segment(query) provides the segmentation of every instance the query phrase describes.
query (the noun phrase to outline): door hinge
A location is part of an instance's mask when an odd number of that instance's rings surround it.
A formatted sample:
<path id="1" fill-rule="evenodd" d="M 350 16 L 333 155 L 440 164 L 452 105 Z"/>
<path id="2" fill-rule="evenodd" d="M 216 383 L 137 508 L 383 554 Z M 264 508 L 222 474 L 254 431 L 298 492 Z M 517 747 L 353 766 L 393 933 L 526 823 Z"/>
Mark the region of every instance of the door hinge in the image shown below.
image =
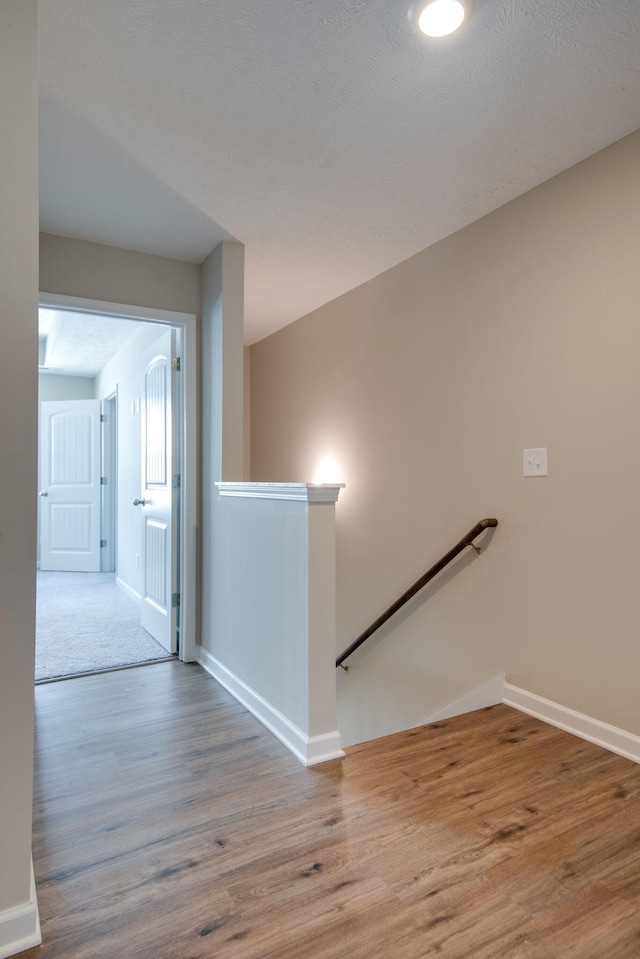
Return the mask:
<path id="1" fill-rule="evenodd" d="M 181 474 L 173 474 L 172 479 L 172 489 L 181 489 Z"/>
<path id="2" fill-rule="evenodd" d="M 100 542 L 100 547 L 102 548 L 106 548 L 107 546 L 107 541 L 106 539 L 102 539 Z"/>
<path id="3" fill-rule="evenodd" d="M 176 608 L 180 607 L 180 593 L 177 592 L 172 594 L 171 603 L 172 608 Z"/>
<path id="4" fill-rule="evenodd" d="M 104 486 L 105 485 L 107 485 L 107 478 L 106 476 L 102 476 L 100 480 L 100 484 Z"/>
<path id="5" fill-rule="evenodd" d="M 171 361 L 171 369 L 173 373 L 180 372 L 181 370 L 181 357 L 173 357 Z"/>
<path id="6" fill-rule="evenodd" d="M 107 416 L 106 418 L 106 414 L 102 414 L 101 412 L 100 417 L 100 422 L 102 423 L 106 422 Z"/>

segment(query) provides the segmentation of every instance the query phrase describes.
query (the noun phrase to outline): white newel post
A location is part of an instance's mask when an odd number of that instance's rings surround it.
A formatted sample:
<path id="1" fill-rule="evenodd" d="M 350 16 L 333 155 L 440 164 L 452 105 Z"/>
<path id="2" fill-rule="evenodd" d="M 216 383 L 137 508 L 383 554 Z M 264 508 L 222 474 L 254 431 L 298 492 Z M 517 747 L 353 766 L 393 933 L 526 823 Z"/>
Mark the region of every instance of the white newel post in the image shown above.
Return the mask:
<path id="1" fill-rule="evenodd" d="M 200 647 L 198 661 L 308 766 L 343 756 L 336 719 L 336 618 L 335 507 L 342 484 L 270 483 L 218 483 L 217 557 L 215 591 L 215 632 L 206 648 Z"/>

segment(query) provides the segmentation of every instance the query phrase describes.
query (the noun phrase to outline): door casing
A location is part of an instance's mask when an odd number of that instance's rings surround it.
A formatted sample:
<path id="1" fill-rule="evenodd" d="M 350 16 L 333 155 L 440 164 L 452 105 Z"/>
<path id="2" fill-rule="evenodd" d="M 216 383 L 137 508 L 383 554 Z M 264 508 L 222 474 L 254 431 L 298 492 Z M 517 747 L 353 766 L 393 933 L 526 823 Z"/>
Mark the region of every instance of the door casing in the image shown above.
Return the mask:
<path id="1" fill-rule="evenodd" d="M 115 572 L 117 552 L 117 481 L 117 426 L 118 398 L 117 391 L 102 401 L 102 470 L 104 481 L 102 488 L 102 540 L 104 545 L 101 551 L 101 572 Z"/>
<path id="2" fill-rule="evenodd" d="M 179 331 L 181 342 L 181 369 L 179 379 L 180 448 L 182 467 L 180 490 L 179 568 L 180 594 L 180 643 L 179 658 L 186 662 L 196 661 L 196 527 L 197 427 L 197 356 L 196 315 L 61 295 L 40 293 L 40 306 L 77 311 L 94 316 L 98 323 L 103 315 L 155 323 L 174 327 Z"/>

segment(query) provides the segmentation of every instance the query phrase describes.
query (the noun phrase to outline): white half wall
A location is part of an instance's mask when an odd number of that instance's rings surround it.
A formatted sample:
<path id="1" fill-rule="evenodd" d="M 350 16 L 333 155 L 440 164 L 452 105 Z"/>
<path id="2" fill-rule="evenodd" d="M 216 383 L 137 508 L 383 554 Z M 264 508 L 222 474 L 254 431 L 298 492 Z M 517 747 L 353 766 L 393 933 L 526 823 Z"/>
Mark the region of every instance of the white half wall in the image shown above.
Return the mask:
<path id="1" fill-rule="evenodd" d="M 335 504 L 340 487 L 335 485 L 218 483 L 219 499 L 216 534 L 219 550 L 224 559 L 218 570 L 215 653 L 201 647 L 198 661 L 261 721 L 307 766 L 343 756 L 336 720 L 335 634 Z"/>
<path id="2" fill-rule="evenodd" d="M 2 661 L 0 672 L 0 956 L 7 956 L 41 942 L 31 863 L 31 833 L 33 766 L 36 532 L 38 297 L 38 97 L 37 74 L 37 0 L 4 0 L 0 5 L 0 172 L 0 315 L 2 319 L 2 349 L 0 353 L 0 642 Z"/>

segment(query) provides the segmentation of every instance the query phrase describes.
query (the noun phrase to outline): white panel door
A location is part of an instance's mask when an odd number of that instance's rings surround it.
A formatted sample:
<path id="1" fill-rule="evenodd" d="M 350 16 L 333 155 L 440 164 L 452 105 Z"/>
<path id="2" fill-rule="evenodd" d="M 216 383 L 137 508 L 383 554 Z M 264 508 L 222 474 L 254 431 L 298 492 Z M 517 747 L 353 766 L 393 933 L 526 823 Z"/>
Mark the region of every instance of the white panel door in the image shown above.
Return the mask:
<path id="1" fill-rule="evenodd" d="M 100 475 L 100 400 L 76 400 L 72 401 L 46 401 L 41 403 L 40 424 L 40 566 L 42 570 L 100 572 L 100 504 L 101 500 Z"/>
<path id="2" fill-rule="evenodd" d="M 172 372 L 172 359 L 175 353 L 175 333 L 168 328 L 143 355 L 143 377 L 141 411 L 142 451 L 141 469 L 142 473 L 141 494 L 133 502 L 142 513 L 142 626 L 170 653 L 177 652 L 176 625 L 176 609 L 172 603 L 172 596 L 176 591 L 177 563 L 177 531 L 174 516 L 177 505 L 177 491 L 174 487 L 173 478 L 177 471 L 177 439 L 173 425 L 175 399 L 173 395 L 175 376 Z"/>

